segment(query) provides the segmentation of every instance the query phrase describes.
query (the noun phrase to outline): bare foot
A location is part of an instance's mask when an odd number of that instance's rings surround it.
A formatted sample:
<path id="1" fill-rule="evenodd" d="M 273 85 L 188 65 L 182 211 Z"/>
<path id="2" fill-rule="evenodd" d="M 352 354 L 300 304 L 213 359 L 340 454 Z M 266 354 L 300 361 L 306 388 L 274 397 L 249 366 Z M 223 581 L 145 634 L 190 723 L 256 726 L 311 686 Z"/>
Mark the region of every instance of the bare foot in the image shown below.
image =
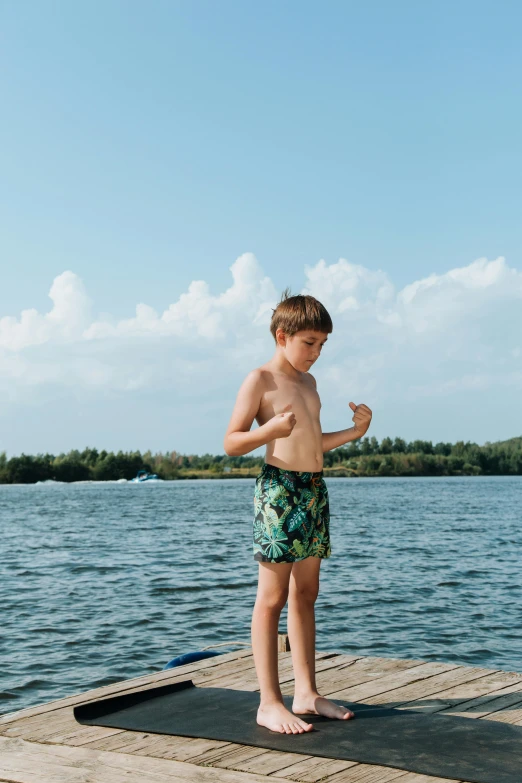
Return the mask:
<path id="1" fill-rule="evenodd" d="M 298 718 L 281 703 L 274 703 L 264 706 L 260 706 L 257 713 L 257 724 L 264 726 L 273 731 L 284 733 L 302 733 L 305 731 L 313 730 L 313 724 L 308 723 L 303 720 Z"/>
<path id="2" fill-rule="evenodd" d="M 335 719 L 349 719 L 354 717 L 354 713 L 347 708 L 336 704 L 330 700 L 322 696 L 316 692 L 305 696 L 294 697 L 292 708 L 293 712 L 297 714 L 312 714 L 321 715 Z"/>

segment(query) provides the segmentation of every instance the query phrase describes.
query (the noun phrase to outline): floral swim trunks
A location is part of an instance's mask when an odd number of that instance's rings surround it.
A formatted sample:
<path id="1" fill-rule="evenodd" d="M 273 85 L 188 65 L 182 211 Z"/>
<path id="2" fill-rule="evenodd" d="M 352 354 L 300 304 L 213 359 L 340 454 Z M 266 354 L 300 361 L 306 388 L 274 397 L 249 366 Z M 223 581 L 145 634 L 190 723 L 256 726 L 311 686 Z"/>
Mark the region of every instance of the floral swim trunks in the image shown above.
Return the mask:
<path id="1" fill-rule="evenodd" d="M 329 527 L 329 499 L 323 471 L 311 472 L 286 470 L 265 462 L 256 480 L 254 495 L 253 551 L 255 560 L 263 562 L 295 562 L 310 556 L 328 558 L 331 554 Z"/>

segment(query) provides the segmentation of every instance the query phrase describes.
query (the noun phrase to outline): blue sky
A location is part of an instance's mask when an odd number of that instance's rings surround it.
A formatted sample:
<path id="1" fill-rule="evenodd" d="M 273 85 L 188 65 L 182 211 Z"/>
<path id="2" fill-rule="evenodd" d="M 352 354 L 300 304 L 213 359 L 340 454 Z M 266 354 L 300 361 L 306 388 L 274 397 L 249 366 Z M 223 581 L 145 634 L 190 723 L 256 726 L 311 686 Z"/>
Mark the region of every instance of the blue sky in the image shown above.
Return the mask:
<path id="1" fill-rule="evenodd" d="M 0 447 L 11 453 L 84 447 L 173 449 L 188 452 L 222 452 L 222 439 L 238 387 L 252 360 L 266 362 L 274 348 L 262 315 L 286 285 L 323 297 L 337 326 L 337 345 L 313 367 L 323 398 L 323 430 L 352 426 L 348 401 L 365 402 L 375 411 L 370 435 L 438 440 L 496 440 L 522 434 L 521 392 L 522 200 L 520 5 L 514 2 L 233 2 L 118 1 L 0 2 L 0 86 L 4 120 L 0 125 L 2 157 L 0 235 Z M 198 300 L 205 313 L 216 310 L 202 335 L 200 319 L 185 318 L 185 332 L 161 315 L 178 302 L 178 316 L 192 281 L 205 281 Z M 240 278 L 234 291 L 249 307 L 223 296 L 233 285 L 233 265 Z M 129 323 L 141 303 L 158 314 L 143 310 L 139 325 Z M 489 411 L 501 395 L 503 404 L 492 419 Z M 344 291 L 353 291 L 349 319 Z M 381 310 L 383 285 L 387 292 L 386 314 Z M 400 291 L 416 292 L 416 306 Z"/>

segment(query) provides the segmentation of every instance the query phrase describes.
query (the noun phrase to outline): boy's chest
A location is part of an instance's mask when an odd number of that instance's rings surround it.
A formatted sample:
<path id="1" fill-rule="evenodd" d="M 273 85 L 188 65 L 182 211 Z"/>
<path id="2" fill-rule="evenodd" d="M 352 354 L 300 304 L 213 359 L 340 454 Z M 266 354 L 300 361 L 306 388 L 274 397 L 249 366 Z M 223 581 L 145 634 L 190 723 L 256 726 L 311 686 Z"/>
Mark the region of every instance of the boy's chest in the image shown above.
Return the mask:
<path id="1" fill-rule="evenodd" d="M 292 411 L 296 417 L 296 427 L 299 423 L 299 416 L 308 418 L 319 419 L 321 404 L 320 398 L 312 380 L 297 383 L 289 380 L 277 378 L 270 384 L 272 388 L 265 389 L 260 406 L 260 416 L 265 420 L 286 410 Z"/>

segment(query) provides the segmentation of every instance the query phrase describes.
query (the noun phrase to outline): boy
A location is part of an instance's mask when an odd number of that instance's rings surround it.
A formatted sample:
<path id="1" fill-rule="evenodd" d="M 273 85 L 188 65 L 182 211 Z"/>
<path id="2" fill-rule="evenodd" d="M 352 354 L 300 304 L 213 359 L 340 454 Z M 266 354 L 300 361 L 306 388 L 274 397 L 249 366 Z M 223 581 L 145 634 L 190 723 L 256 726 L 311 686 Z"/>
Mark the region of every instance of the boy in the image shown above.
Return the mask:
<path id="1" fill-rule="evenodd" d="M 331 318 L 322 304 L 310 295 L 290 296 L 287 288 L 273 313 L 270 329 L 276 343 L 276 351 L 271 360 L 249 373 L 241 385 L 224 441 L 224 448 L 227 455 L 240 456 L 266 444 L 265 463 L 255 482 L 253 558 L 259 562 L 258 590 L 252 618 L 252 643 L 255 666 L 260 686 L 260 702 L 256 723 L 278 733 L 302 733 L 313 729 L 313 725 L 295 715 L 319 714 L 336 719 L 353 719 L 354 713 L 318 694 L 315 678 L 315 625 L 314 604 L 319 590 L 319 568 L 322 559 L 331 556 L 328 495 L 323 473 L 323 453 L 364 435 L 370 424 L 372 412 L 366 405 L 349 404 L 354 412 L 354 427 L 336 432 L 322 434 L 319 416 L 321 404 L 314 377 L 309 372 L 333 329 Z M 279 618 L 288 597 L 288 627 L 295 684 L 292 712 L 286 708 L 279 685 L 277 641 Z M 255 417 L 259 428 L 249 431 Z"/>

